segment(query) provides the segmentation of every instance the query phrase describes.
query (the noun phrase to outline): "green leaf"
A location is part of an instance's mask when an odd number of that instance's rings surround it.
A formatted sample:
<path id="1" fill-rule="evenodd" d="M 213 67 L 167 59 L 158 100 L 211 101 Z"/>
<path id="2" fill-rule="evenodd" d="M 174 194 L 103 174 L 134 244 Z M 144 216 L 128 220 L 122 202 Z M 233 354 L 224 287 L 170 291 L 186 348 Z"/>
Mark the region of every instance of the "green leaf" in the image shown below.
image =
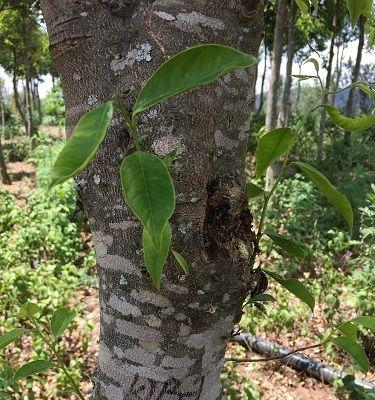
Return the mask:
<path id="1" fill-rule="evenodd" d="M 375 27 L 372 27 L 368 35 L 368 41 L 367 43 L 368 47 L 374 47 L 375 45 Z"/>
<path id="2" fill-rule="evenodd" d="M 275 302 L 276 300 L 273 296 L 268 294 L 262 293 L 263 294 L 258 294 L 249 299 L 248 303 L 257 302 Z"/>
<path id="3" fill-rule="evenodd" d="M 347 337 L 341 336 L 331 339 L 335 344 L 348 353 L 361 368 L 365 372 L 367 372 L 369 368 L 369 361 L 365 352 L 361 346 L 357 342 L 352 340 Z"/>
<path id="4" fill-rule="evenodd" d="M 257 179 L 261 177 L 268 167 L 282 155 L 286 153 L 291 147 L 296 137 L 295 131 L 289 128 L 280 128 L 273 130 L 266 133 L 258 140 L 257 148 L 255 153 L 256 161 L 256 177 Z"/>
<path id="5" fill-rule="evenodd" d="M 6 347 L 13 342 L 19 339 L 26 331 L 25 329 L 21 328 L 16 328 L 8 332 L 1 336 L 0 337 L 0 350 Z"/>
<path id="6" fill-rule="evenodd" d="M 133 110 L 133 115 L 138 114 L 162 101 L 200 86 L 212 82 L 222 75 L 236 70 L 241 68 L 245 68 L 257 63 L 257 59 L 250 55 L 238 51 L 229 47 L 216 44 L 206 44 L 187 49 L 175 55 L 162 64 L 152 75 L 146 83 L 139 95 Z"/>
<path id="7" fill-rule="evenodd" d="M 161 243 L 159 247 L 155 247 L 155 246 L 147 230 L 145 229 L 143 230 L 142 241 L 143 242 L 144 258 L 145 264 L 153 282 L 158 289 L 160 288 L 162 274 L 165 263 L 168 256 L 170 247 L 172 231 L 169 223 L 167 223 L 162 233 Z"/>
<path id="8" fill-rule="evenodd" d="M 341 214 L 347 222 L 351 229 L 353 225 L 353 213 L 352 208 L 350 203 L 345 196 L 340 193 L 329 181 L 322 173 L 308 164 L 301 162 L 293 162 L 289 165 L 294 165 L 301 169 L 304 174 L 309 178 L 334 206 Z"/>
<path id="9" fill-rule="evenodd" d="M 188 272 L 189 274 L 189 269 L 188 265 L 186 261 L 181 254 L 176 251 L 172 250 L 172 252 L 174 256 L 178 263 L 181 267 L 187 276 Z"/>
<path id="10" fill-rule="evenodd" d="M 179 158 L 182 153 L 182 150 L 180 149 L 174 149 L 166 154 L 162 159 L 167 168 L 170 168 L 173 164 L 175 160 Z"/>
<path id="11" fill-rule="evenodd" d="M 40 309 L 38 305 L 30 302 L 26 302 L 28 303 L 23 304 L 20 309 L 17 315 L 18 315 L 19 318 L 23 318 L 33 316 L 40 312 Z"/>
<path id="12" fill-rule="evenodd" d="M 375 88 L 371 85 L 370 85 L 365 82 L 356 82 L 348 86 L 350 87 L 357 88 L 364 92 L 365 93 L 370 97 L 374 99 L 375 99 Z"/>
<path id="13" fill-rule="evenodd" d="M 156 248 L 160 247 L 160 243 L 162 239 L 162 233 L 166 224 L 173 213 L 175 205 L 175 193 L 173 184 L 168 170 L 163 161 L 153 154 L 138 151 L 124 158 L 121 168 L 121 176 L 122 186 L 125 198 L 127 204 L 141 222 L 147 231 L 149 237 Z"/>
<path id="14" fill-rule="evenodd" d="M 54 311 L 51 321 L 51 331 L 52 333 L 56 338 L 60 336 L 67 328 L 71 322 L 76 316 L 76 314 L 75 310 L 70 310 L 67 308 L 61 308 Z"/>
<path id="15" fill-rule="evenodd" d="M 312 58 L 307 59 L 304 63 L 304 64 L 309 63 L 313 63 L 315 69 L 318 75 L 319 71 L 319 69 L 320 69 L 318 61 L 314 58 L 310 57 Z"/>
<path id="16" fill-rule="evenodd" d="M 356 341 L 357 340 L 357 336 L 358 328 L 354 323 L 350 322 L 344 322 L 344 323 L 337 325 L 336 328 L 337 329 L 347 337 L 352 340 Z"/>
<path id="17" fill-rule="evenodd" d="M 289 239 L 288 239 L 281 235 L 277 233 L 267 230 L 266 229 L 265 233 L 268 237 L 272 239 L 276 244 L 285 250 L 289 253 L 299 258 L 303 258 L 305 254 L 304 253 L 304 248 L 298 243 Z"/>
<path id="18" fill-rule="evenodd" d="M 81 118 L 75 128 L 73 133 L 59 154 L 52 170 L 52 175 L 49 187 L 49 191 L 54 186 L 63 182 L 74 176 L 85 168 L 95 155 L 99 146 L 103 140 L 108 126 L 112 118 L 113 112 L 113 103 L 110 101 L 90 111 Z"/>
<path id="19" fill-rule="evenodd" d="M 368 14 L 368 10 L 370 9 L 371 11 L 372 0 L 347 0 L 347 6 L 350 16 L 351 23 L 353 28 L 357 23 L 361 14 Z"/>
<path id="20" fill-rule="evenodd" d="M 263 196 L 265 193 L 264 189 L 256 185 L 251 182 L 248 182 L 246 185 L 246 190 L 248 199 L 257 198 L 255 197 Z"/>
<path id="21" fill-rule="evenodd" d="M 318 10 L 319 6 L 319 4 L 318 0 L 311 0 L 311 2 L 313 6 L 315 9 L 316 10 Z"/>
<path id="22" fill-rule="evenodd" d="M 275 280 L 282 286 L 310 307 L 311 310 L 314 311 L 315 303 L 314 297 L 312 296 L 310 292 L 301 282 L 294 278 L 290 279 L 283 279 L 280 275 L 270 271 L 264 270 L 269 276 Z"/>
<path id="23" fill-rule="evenodd" d="M 15 372 L 14 377 L 15 380 L 19 380 L 29 376 L 37 374 L 45 371 L 53 367 L 53 365 L 50 361 L 46 360 L 37 360 L 30 362 L 22 366 Z"/>
<path id="24" fill-rule="evenodd" d="M 309 10 L 309 4 L 307 0 L 295 0 L 297 5 L 303 13 L 304 14 L 308 14 Z"/>
<path id="25" fill-rule="evenodd" d="M 335 107 L 330 105 L 321 105 L 327 112 L 329 116 L 336 125 L 341 128 L 345 130 L 353 132 L 366 130 L 375 125 L 375 115 L 367 115 L 362 117 L 352 118 L 347 117 L 341 114 L 339 110 Z"/>
<path id="26" fill-rule="evenodd" d="M 352 322 L 357 325 L 360 325 L 366 328 L 371 330 L 375 330 L 375 317 L 373 316 L 361 316 L 353 319 Z"/>

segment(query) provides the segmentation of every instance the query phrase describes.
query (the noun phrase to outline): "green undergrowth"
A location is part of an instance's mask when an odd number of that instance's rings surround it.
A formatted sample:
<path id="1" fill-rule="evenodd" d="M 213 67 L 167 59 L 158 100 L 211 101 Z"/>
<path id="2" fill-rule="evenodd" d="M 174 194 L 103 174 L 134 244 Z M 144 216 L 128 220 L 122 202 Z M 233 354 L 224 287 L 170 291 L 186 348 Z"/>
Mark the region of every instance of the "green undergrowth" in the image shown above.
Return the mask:
<path id="1" fill-rule="evenodd" d="M 25 205 L 17 205 L 17 199 L 0 185 L 0 301 L 1 305 L 0 316 L 0 329 L 1 333 L 11 329 L 18 324 L 16 315 L 21 304 L 30 301 L 39 305 L 45 317 L 41 320 L 47 323 L 53 309 L 65 306 L 72 305 L 72 299 L 79 288 L 86 288 L 97 284 L 94 276 L 95 256 L 90 244 L 83 240 L 82 231 L 85 227 L 84 222 L 78 223 L 72 220 L 76 205 L 76 192 L 72 181 L 67 182 L 54 190 L 51 195 L 47 195 L 48 174 L 54 159 L 61 148 L 62 143 L 56 143 L 51 146 L 49 138 L 41 136 L 39 140 L 40 144 L 36 147 L 28 161 L 34 163 L 37 168 L 37 183 Z M 46 351 L 40 339 L 34 339 L 33 346 L 23 342 L 21 350 L 13 346 L 6 355 L 1 358 L 2 366 L 0 370 L 0 399 L 11 398 L 4 386 L 8 384 L 9 362 L 13 368 L 18 366 L 18 355 L 29 359 L 42 358 Z M 80 378 L 83 359 L 67 350 L 62 350 L 67 358 L 74 375 Z M 78 332 L 79 339 L 68 338 L 64 346 L 87 346 L 90 327 L 86 326 L 83 334 Z M 58 396 L 59 392 L 49 387 L 42 375 L 37 378 L 46 391 Z M 68 386 L 59 372 L 55 377 L 60 386 Z M 84 305 L 79 303 L 74 305 L 78 312 L 82 311 Z M 77 329 L 77 325 L 73 326 L 72 330 Z"/>

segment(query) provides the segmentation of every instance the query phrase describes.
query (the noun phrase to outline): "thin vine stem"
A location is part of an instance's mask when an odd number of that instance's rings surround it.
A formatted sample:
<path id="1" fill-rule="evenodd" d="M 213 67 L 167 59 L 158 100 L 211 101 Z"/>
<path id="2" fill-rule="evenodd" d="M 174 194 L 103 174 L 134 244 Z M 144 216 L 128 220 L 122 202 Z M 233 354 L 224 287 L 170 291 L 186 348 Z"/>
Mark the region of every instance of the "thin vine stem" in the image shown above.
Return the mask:
<path id="1" fill-rule="evenodd" d="M 273 185 L 271 189 L 265 196 L 264 202 L 261 214 L 261 216 L 258 228 L 257 239 L 257 244 L 259 245 L 261 238 L 263 234 L 263 226 L 265 222 L 267 214 L 269 202 L 274 192 L 284 176 L 285 171 L 287 167 L 289 156 L 291 149 L 291 147 L 285 156 L 282 167 L 277 179 Z M 310 108 L 305 114 L 300 123 L 296 129 L 297 133 L 297 137 L 299 137 L 300 132 L 308 116 L 312 112 Z M 317 104 L 324 96 L 327 93 L 323 90 L 315 100 L 312 106 L 312 108 L 314 111 Z"/>
<path id="2" fill-rule="evenodd" d="M 243 359 L 235 358 L 226 358 L 225 361 L 227 362 L 246 363 L 265 362 L 279 360 L 286 358 L 290 356 L 299 352 L 302 352 L 309 349 L 318 348 L 323 346 L 329 341 L 328 339 L 324 341 L 313 345 L 302 347 L 291 351 L 283 355 L 276 356 L 265 358 L 241 358 Z"/>
<path id="3" fill-rule="evenodd" d="M 48 339 L 43 333 L 39 326 L 39 324 L 35 318 L 31 315 L 29 315 L 31 319 L 34 324 L 36 330 L 39 335 L 55 357 L 57 361 L 58 366 L 62 369 L 64 373 L 70 382 L 75 391 L 77 395 L 81 400 L 85 400 L 85 399 L 77 384 L 69 372 L 64 364 L 64 363 L 60 356 L 56 350 L 54 345 L 52 345 Z"/>

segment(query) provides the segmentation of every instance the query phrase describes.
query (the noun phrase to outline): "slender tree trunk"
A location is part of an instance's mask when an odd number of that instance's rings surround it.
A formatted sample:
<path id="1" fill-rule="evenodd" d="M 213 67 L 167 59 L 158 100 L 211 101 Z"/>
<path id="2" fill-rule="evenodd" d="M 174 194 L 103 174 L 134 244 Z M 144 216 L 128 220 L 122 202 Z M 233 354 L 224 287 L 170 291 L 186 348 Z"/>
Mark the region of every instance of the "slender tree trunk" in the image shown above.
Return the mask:
<path id="1" fill-rule="evenodd" d="M 337 20 L 339 8 L 339 0 L 336 0 L 335 14 L 333 19 L 332 26 L 332 34 L 330 46 L 328 67 L 327 68 L 327 75 L 325 83 L 325 91 L 327 92 L 330 90 L 332 77 L 332 70 L 334 55 L 334 50 L 335 42 L 337 31 Z M 319 131 L 317 139 L 317 161 L 318 163 L 322 160 L 323 156 L 324 134 L 326 126 L 326 112 L 322 108 L 320 122 Z M 323 102 L 324 104 L 328 103 L 329 95 L 325 94 L 323 98 Z"/>
<path id="2" fill-rule="evenodd" d="M 339 85 L 341 77 L 342 67 L 343 55 L 344 51 L 344 47 L 342 47 L 341 52 L 341 57 L 340 54 L 340 50 L 341 46 L 340 39 L 338 39 L 336 46 L 336 69 L 334 79 L 333 90 L 334 92 L 338 90 Z M 333 106 L 335 104 L 336 94 L 337 93 L 333 93 L 330 97 L 330 102 Z"/>
<path id="3" fill-rule="evenodd" d="M 27 120 L 25 114 L 23 110 L 23 107 L 21 103 L 20 98 L 18 91 L 18 83 L 17 78 L 14 73 L 12 81 L 13 85 L 14 99 L 15 105 L 17 110 L 20 115 L 22 122 L 25 128 L 25 132 L 29 131 L 28 130 Z"/>
<path id="4" fill-rule="evenodd" d="M 140 119 L 140 131 L 150 131 L 150 142 L 144 146 L 161 155 L 174 148 L 183 148 L 185 152 L 171 172 L 176 185 L 177 201 L 176 211 L 172 219 L 173 247 L 184 254 L 190 266 L 190 273 L 186 278 L 171 258 L 166 266 L 161 289 L 157 291 L 150 281 L 142 260 L 140 236 L 141 227 L 124 202 L 118 171 L 123 157 L 131 151 L 130 138 L 119 115 L 115 118 L 97 155 L 80 177 L 80 194 L 91 225 L 98 263 L 101 326 L 99 360 L 96 376 L 96 397 L 101 400 L 158 400 L 188 399 L 215 400 L 221 398 L 220 373 L 227 341 L 234 323 L 241 317 L 243 299 L 257 281 L 256 274 L 248 264 L 254 249 L 250 214 L 246 206 L 244 170 L 248 124 L 248 111 L 254 99 L 255 67 L 227 76 L 214 84 L 155 106 L 152 118 L 145 114 Z M 68 136 L 81 116 L 94 106 L 111 98 L 114 93 L 124 93 L 125 106 L 130 107 L 145 80 L 166 58 L 183 49 L 203 42 L 233 45 L 244 51 L 257 55 L 263 29 L 261 0 L 249 2 L 213 0 L 209 2 L 144 1 L 120 2 L 72 2 L 68 0 L 42 0 L 41 4 L 50 38 L 55 65 L 60 75 L 66 103 L 67 129 Z M 249 247 L 249 254 L 239 256 L 240 241 Z"/>
<path id="5" fill-rule="evenodd" d="M 286 8 L 289 0 L 279 0 L 278 3 L 277 11 L 274 34 L 274 38 L 272 58 L 272 64 L 267 97 L 266 126 L 266 132 L 276 128 L 277 118 L 277 109 L 278 91 L 280 76 L 280 70 L 282 58 L 283 42 L 282 38 L 284 30 L 286 26 Z M 266 176 L 266 188 L 268 191 L 273 184 L 279 172 L 279 165 L 275 163 L 267 169 Z"/>
<path id="6" fill-rule="evenodd" d="M 358 22 L 359 32 L 358 46 L 356 60 L 354 68 L 352 74 L 352 83 L 357 82 L 359 77 L 362 55 L 364 44 L 364 38 L 365 34 L 364 30 L 365 24 L 365 18 L 362 14 Z M 345 109 L 345 116 L 352 116 L 354 109 L 354 105 L 355 89 L 351 88 L 349 91 L 349 94 Z M 343 142 L 347 147 L 351 147 L 351 132 L 345 130 L 344 138 Z"/>
<path id="7" fill-rule="evenodd" d="M 290 14 L 288 34 L 287 55 L 287 61 L 285 75 L 285 79 L 283 93 L 282 102 L 278 118 L 278 126 L 281 127 L 289 125 L 291 114 L 291 94 L 292 76 L 291 78 L 294 57 L 295 53 L 295 34 L 296 30 L 295 25 L 295 20 L 297 8 L 295 1 L 291 1 L 290 8 Z"/>
<path id="8" fill-rule="evenodd" d="M 39 118 L 40 124 L 42 121 L 43 115 L 41 106 L 41 102 L 39 92 L 39 85 L 38 81 L 35 81 L 34 87 L 35 91 L 35 96 L 36 102 L 35 109 L 37 110 Z"/>
<path id="9" fill-rule="evenodd" d="M 0 87 L 0 105 L 1 119 L 1 123 L 2 135 L 0 135 L 0 171 L 2 182 L 3 184 L 10 185 L 11 181 L 9 175 L 8 176 L 5 160 L 3 154 L 3 150 L 1 140 L 1 138 L 5 136 L 5 117 L 4 108 L 3 97 L 2 92 Z"/>
<path id="10" fill-rule="evenodd" d="M 297 96 L 295 104 L 295 113 L 297 113 L 299 105 L 301 93 L 301 83 L 302 82 L 298 83 Z M 299 75 L 301 75 L 302 68 L 302 64 L 299 64 Z"/>
<path id="11" fill-rule="evenodd" d="M 261 86 L 261 90 L 260 95 L 259 104 L 257 112 L 258 114 L 262 111 L 264 102 L 264 88 L 265 80 L 267 72 L 267 48 L 266 44 L 265 39 L 263 40 L 264 46 L 264 67 L 262 77 Z"/>

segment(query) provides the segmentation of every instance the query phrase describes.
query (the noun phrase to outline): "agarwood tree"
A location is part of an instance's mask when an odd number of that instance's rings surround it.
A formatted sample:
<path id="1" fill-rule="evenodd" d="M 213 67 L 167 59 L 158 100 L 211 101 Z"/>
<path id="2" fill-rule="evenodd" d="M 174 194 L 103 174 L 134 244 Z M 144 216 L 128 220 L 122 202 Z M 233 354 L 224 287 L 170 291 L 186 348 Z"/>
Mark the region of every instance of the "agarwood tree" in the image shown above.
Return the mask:
<path id="1" fill-rule="evenodd" d="M 254 100 L 255 67 L 222 77 L 217 83 L 157 106 L 139 120 L 139 132 L 151 134 L 143 146 L 162 156 L 177 147 L 184 151 L 171 171 L 177 190 L 176 210 L 172 219 L 173 247 L 184 253 L 190 264 L 190 273 L 186 278 L 172 259 L 167 266 L 160 290 L 155 289 L 145 269 L 141 252 L 141 227 L 124 202 L 118 170 L 123 157 L 131 151 L 130 136 L 120 115 L 112 122 L 104 142 L 95 158 L 77 180 L 77 186 L 90 222 L 98 261 L 101 319 L 100 352 L 96 378 L 96 396 L 100 399 L 171 399 L 184 398 L 214 400 L 221 397 L 219 377 L 227 341 L 233 326 L 240 319 L 244 297 L 257 286 L 258 274 L 252 268 L 254 239 L 245 191 L 245 158 L 249 121 L 249 111 Z M 166 1 L 120 1 L 74 2 L 67 0 L 43 0 L 41 5 L 47 25 L 55 65 L 60 75 L 66 103 L 68 136 L 81 116 L 91 108 L 119 93 L 129 109 L 139 90 L 153 70 L 171 55 L 188 47 L 203 43 L 218 43 L 230 45 L 248 53 L 257 54 L 263 31 L 262 0 L 246 1 L 242 0 L 201 2 Z M 242 243 L 253 249 L 248 253 L 242 251 Z"/>

